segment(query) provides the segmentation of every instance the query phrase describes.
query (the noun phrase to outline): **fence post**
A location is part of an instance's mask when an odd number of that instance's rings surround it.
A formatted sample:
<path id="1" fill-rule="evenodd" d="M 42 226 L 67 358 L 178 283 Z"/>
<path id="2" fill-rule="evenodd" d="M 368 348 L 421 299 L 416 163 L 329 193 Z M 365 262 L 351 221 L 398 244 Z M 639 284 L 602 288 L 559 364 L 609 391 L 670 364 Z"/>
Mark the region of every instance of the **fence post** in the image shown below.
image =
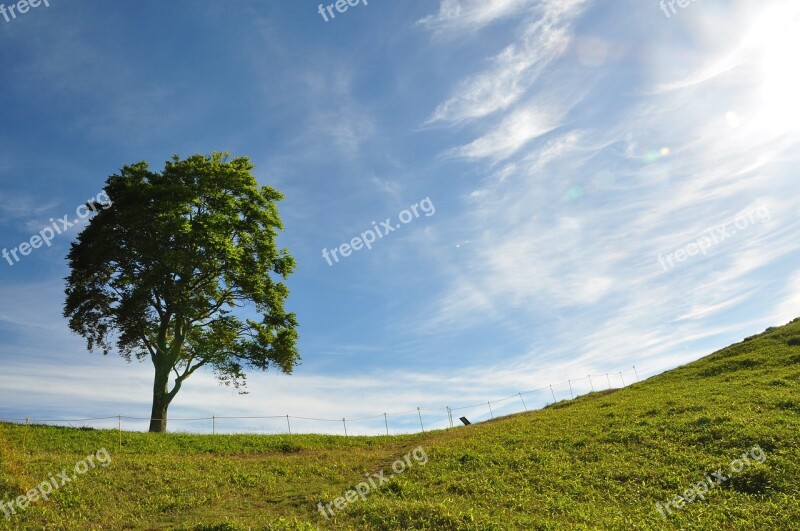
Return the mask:
<path id="1" fill-rule="evenodd" d="M 611 389 L 610 378 L 608 372 L 606 375 L 607 377 L 609 388 L 610 389 Z"/>
<path id="2" fill-rule="evenodd" d="M 291 431 L 290 418 L 288 414 L 286 416 L 287 420 L 287 424 L 289 433 L 290 436 L 292 433 Z"/>
<path id="3" fill-rule="evenodd" d="M 622 383 L 623 389 L 625 386 L 625 384 L 623 376 L 621 370 L 619 373 Z"/>
<path id="4" fill-rule="evenodd" d="M 553 385 L 550 385 L 551 393 L 553 397 L 554 403 L 556 403 L 556 400 L 552 386 Z"/>
<path id="5" fill-rule="evenodd" d="M 424 433 L 424 428 L 422 420 L 420 407 L 417 407 L 419 417 L 420 421 L 421 428 L 423 433 Z"/>
<path id="6" fill-rule="evenodd" d="M 24 430 L 23 445 L 23 450 L 27 449 L 27 444 L 29 436 L 29 418 L 27 415 L 25 419 L 26 421 L 26 425 L 25 423 L 26 429 Z"/>
<path id="7" fill-rule="evenodd" d="M 526 412 L 528 411 L 527 408 L 526 403 L 525 405 L 524 399 L 521 392 L 520 391 L 519 396 L 523 404 L 523 406 Z"/>
<path id="8" fill-rule="evenodd" d="M 589 373 L 588 377 L 590 382 L 590 386 L 591 386 L 593 392 L 595 392 L 595 387 L 594 389 L 593 383 L 591 379 L 591 375 Z"/>
<path id="9" fill-rule="evenodd" d="M 571 399 L 574 399 L 574 396 L 573 391 L 571 385 L 571 380 L 568 380 L 569 387 L 570 389 Z"/>
<path id="10" fill-rule="evenodd" d="M 121 415 L 118 415 L 118 425 L 119 445 L 119 450 L 121 454 L 122 435 L 121 424 Z"/>
<path id="11" fill-rule="evenodd" d="M 634 371 L 636 376 L 637 382 L 640 382 L 640 380 L 638 376 L 638 373 L 634 364 L 633 369 Z"/>
<path id="12" fill-rule="evenodd" d="M 384 415 L 386 430 L 386 435 L 389 436 L 389 431 L 387 414 L 386 413 L 382 414 Z"/>
<path id="13" fill-rule="evenodd" d="M 212 435 L 215 435 L 215 415 L 212 414 Z"/>
<path id="14" fill-rule="evenodd" d="M 489 405 L 490 414 L 493 420 L 493 412 L 492 410 L 490 401 L 487 401 L 488 407 Z"/>
<path id="15" fill-rule="evenodd" d="M 448 414 L 448 420 L 450 428 L 454 427 L 453 426 L 452 417 L 452 412 L 449 406 L 446 406 L 446 407 Z"/>

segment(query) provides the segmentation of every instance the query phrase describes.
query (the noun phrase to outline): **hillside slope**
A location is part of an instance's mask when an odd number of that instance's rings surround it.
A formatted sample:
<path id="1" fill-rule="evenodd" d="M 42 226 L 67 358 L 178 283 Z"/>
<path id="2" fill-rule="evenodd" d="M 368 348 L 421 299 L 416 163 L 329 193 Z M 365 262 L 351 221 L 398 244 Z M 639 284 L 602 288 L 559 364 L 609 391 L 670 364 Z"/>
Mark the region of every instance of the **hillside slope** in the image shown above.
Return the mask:
<path id="1" fill-rule="evenodd" d="M 0 528 L 19 529 L 264 529 L 738 529 L 795 529 L 800 521 L 800 392 L 800 320 L 728 347 L 701 360 L 618 391 L 599 392 L 541 410 L 458 429 L 398 437 L 272 436 L 213 436 L 124 434 L 121 448 L 117 432 L 0 424 L 0 503 L 11 501 L 65 469 L 72 473 L 76 463 L 105 447 L 111 465 L 92 467 L 42 500 L 6 518 L 0 509 Z M 338 511 L 334 505 L 324 518 L 317 504 L 332 504 L 359 483 L 370 491 Z M 694 485 L 701 498 L 686 504 L 674 499 Z M 406 454 L 405 470 L 380 486 L 380 470 L 386 479 Z"/>

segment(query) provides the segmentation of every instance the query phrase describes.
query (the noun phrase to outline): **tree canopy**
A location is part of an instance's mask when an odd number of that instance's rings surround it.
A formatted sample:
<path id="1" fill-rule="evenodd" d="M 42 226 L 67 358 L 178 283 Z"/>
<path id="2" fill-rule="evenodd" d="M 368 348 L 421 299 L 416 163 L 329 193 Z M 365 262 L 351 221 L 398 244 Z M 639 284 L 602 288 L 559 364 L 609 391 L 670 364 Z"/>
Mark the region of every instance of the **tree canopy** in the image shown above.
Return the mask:
<path id="1" fill-rule="evenodd" d="M 86 338 L 88 348 L 108 354 L 115 349 L 127 360 L 151 358 L 155 371 L 150 431 L 166 431 L 168 407 L 186 379 L 203 366 L 212 369 L 222 383 L 244 390 L 247 368 L 265 371 L 272 367 L 289 374 L 299 362 L 296 316 L 284 309 L 289 290 L 283 282 L 296 265 L 287 249 L 278 249 L 275 238 L 283 228 L 277 206 L 283 195 L 269 186 L 258 187 L 250 159 L 216 152 L 209 156 L 197 155 L 181 160 L 176 154 L 160 173 L 151 171 L 146 161 L 126 166 L 107 179 L 104 190 L 113 203 L 98 212 L 74 242 L 67 257 L 71 271 L 67 281 L 64 314 L 72 331 Z"/>

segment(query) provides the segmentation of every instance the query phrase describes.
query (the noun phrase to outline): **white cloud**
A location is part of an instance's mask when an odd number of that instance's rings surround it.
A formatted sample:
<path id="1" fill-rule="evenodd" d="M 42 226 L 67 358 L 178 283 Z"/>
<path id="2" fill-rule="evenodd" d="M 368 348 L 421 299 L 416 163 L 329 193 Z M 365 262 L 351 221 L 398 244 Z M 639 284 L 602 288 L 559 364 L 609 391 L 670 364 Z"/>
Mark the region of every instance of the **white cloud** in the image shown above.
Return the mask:
<path id="1" fill-rule="evenodd" d="M 520 78 L 506 84 L 497 58 L 481 77 L 468 77 L 458 94 L 437 107 L 434 119 L 456 121 L 498 114 L 495 125 L 479 137 L 452 152 L 478 164 L 487 158 L 484 183 L 464 195 L 464 214 L 452 223 L 470 237 L 470 250 L 445 268 L 449 280 L 431 314 L 422 316 L 428 328 L 462 329 L 491 324 L 514 330 L 518 338 L 547 336 L 552 342 L 519 358 L 520 366 L 532 370 L 544 359 L 553 361 L 563 354 L 588 365 L 635 360 L 662 370 L 709 352 L 707 344 L 722 346 L 765 324 L 773 324 L 773 304 L 785 297 L 779 312 L 782 322 L 796 316 L 795 281 L 787 294 L 775 291 L 770 271 L 779 270 L 800 251 L 796 235 L 800 207 L 793 167 L 798 139 L 758 119 L 759 68 L 751 62 L 758 54 L 731 56 L 722 34 L 713 34 L 703 43 L 693 42 L 692 55 L 681 56 L 682 43 L 654 33 L 650 45 L 660 53 L 635 57 L 645 86 L 630 86 L 599 119 L 588 119 L 575 110 L 578 102 L 602 102 L 611 86 L 587 68 L 568 75 L 557 60 L 538 71 L 524 93 L 550 93 L 552 97 L 517 97 Z M 700 233 L 761 204 L 769 205 L 773 221 L 757 222 L 709 251 L 665 273 L 658 264 L 657 255 L 680 248 Z M 712 66 L 697 74 L 668 76 L 675 62 L 690 64 L 701 55 Z M 714 22 L 725 27 L 725 34 L 746 34 L 749 19 L 736 15 Z M 562 330 L 539 331 L 539 322 L 549 326 L 555 314 L 574 325 Z M 742 118 L 738 128 L 732 128 L 725 117 L 731 108 Z M 504 87 L 494 95 L 491 74 L 497 72 Z M 546 92 L 556 83 L 559 93 Z M 507 49 L 523 49 L 517 42 Z M 521 330 L 528 323 L 535 331 Z"/>
<path id="2" fill-rule="evenodd" d="M 462 81 L 452 96 L 436 108 L 428 123 L 443 122 L 458 122 L 482 117 L 507 108 L 519 100 L 535 82 L 547 66 L 566 51 L 570 42 L 570 23 L 580 13 L 583 2 L 551 2 L 543 4 L 541 10 L 532 11 L 526 19 L 522 37 L 516 42 L 509 45 L 492 60 L 489 68 Z M 456 20 L 461 20 L 461 9 L 451 9 Z M 474 3 L 484 9 L 494 3 L 482 1 Z M 513 2 L 493 2 L 509 9 Z M 490 11 L 495 14 L 497 8 Z"/>
<path id="3" fill-rule="evenodd" d="M 786 323 L 800 316 L 800 271 L 796 271 L 792 275 L 787 287 L 787 293 L 783 300 L 777 305 L 773 319 L 775 323 Z"/>
<path id="4" fill-rule="evenodd" d="M 502 160 L 512 155 L 529 142 L 553 130 L 560 125 L 561 117 L 544 108 L 532 107 L 513 111 L 495 128 L 483 136 L 468 144 L 454 150 L 453 154 L 467 158 L 475 159 L 488 157 Z"/>
<path id="5" fill-rule="evenodd" d="M 446 30 L 472 30 L 479 29 L 495 21 L 508 17 L 525 9 L 534 4 L 533 0 L 442 0 L 437 14 L 428 16 L 418 21 L 421 26 L 440 32 Z"/>

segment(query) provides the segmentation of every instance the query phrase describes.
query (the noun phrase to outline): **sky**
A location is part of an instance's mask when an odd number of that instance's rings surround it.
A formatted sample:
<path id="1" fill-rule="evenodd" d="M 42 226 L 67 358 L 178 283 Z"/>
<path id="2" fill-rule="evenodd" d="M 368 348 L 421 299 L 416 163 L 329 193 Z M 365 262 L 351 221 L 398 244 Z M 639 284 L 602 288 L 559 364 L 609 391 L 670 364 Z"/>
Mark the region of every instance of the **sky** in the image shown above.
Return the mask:
<path id="1" fill-rule="evenodd" d="M 118 421 L 77 419 L 149 416 L 153 366 L 89 352 L 61 315 L 69 245 L 91 217 L 76 208 L 102 191 L 104 180 L 125 165 L 145 160 L 157 171 L 171 157 L 222 151 L 252 159 L 258 181 L 286 194 L 279 207 L 285 227 L 278 240 L 297 260 L 287 307 L 298 315 L 302 362 L 292 375 L 249 373 L 247 396 L 218 384 L 211 372 L 192 375 L 170 408 L 170 418 L 283 416 L 325 420 L 292 420 L 294 431 L 342 433 L 341 418 L 378 417 L 348 424 L 349 433 L 405 432 L 448 425 L 446 405 L 477 421 L 599 388 L 632 383 L 700 358 L 719 348 L 800 316 L 800 184 L 798 180 L 800 5 L 794 0 L 660 2 L 568 0 L 363 0 L 341 12 L 309 0 L 126 2 L 45 0 L 22 13 L 6 0 L 0 19 L 0 248 L 10 252 L 0 263 L 0 416 L 105 427 Z M 217 420 L 218 431 L 283 431 L 286 418 Z M 368 248 L 341 253 L 340 246 L 384 223 L 393 228 Z M 171 421 L 171 431 L 209 431 L 209 421 Z M 60 228 L 48 245 L 35 239 L 47 226 Z M 146 429 L 146 421 L 125 419 L 126 429 Z M 488 401 L 509 397 L 489 410 Z"/>

